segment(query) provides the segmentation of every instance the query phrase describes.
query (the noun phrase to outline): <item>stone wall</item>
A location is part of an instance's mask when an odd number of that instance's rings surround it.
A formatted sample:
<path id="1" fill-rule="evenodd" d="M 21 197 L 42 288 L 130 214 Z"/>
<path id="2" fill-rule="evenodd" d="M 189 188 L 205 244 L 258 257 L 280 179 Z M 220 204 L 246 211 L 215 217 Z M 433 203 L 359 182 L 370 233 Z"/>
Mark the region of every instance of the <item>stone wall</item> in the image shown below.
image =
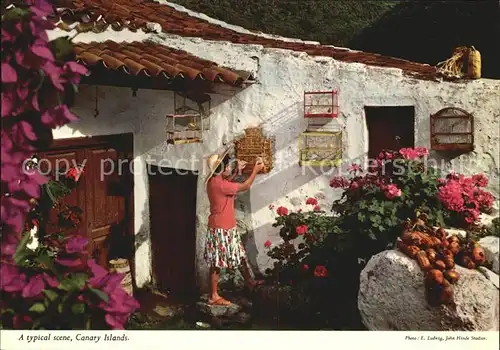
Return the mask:
<path id="1" fill-rule="evenodd" d="M 460 107 L 474 114 L 476 147 L 474 151 L 454 159 L 433 155 L 438 159 L 443 159 L 442 167 L 467 173 L 484 172 L 490 176 L 491 190 L 498 194 L 499 155 L 500 81 L 480 80 L 455 83 L 445 83 L 417 80 L 406 77 L 399 70 L 366 66 L 361 64 L 340 62 L 326 57 L 311 57 L 305 54 L 258 46 L 213 42 L 162 34 L 150 34 L 147 39 L 187 51 L 200 57 L 214 61 L 221 65 L 253 72 L 258 82 L 240 91 L 222 88 L 213 96 L 209 130 L 205 133 L 201 144 L 167 145 L 165 141 L 165 114 L 173 112 L 173 93 L 168 91 L 139 90 L 134 98 L 131 89 L 106 87 L 82 87 L 76 99 L 74 110 L 81 118 L 79 122 L 57 129 L 54 133 L 56 138 L 64 138 L 133 132 L 135 153 L 135 233 L 142 243 L 136 251 L 136 280 L 140 286 L 151 279 L 149 228 L 148 187 L 145 162 L 191 170 L 203 170 L 204 159 L 211 153 L 218 150 L 227 142 L 242 134 L 245 127 L 261 125 L 265 134 L 275 138 L 275 157 L 273 170 L 268 174 L 259 176 L 251 190 L 240 195 L 236 205 L 240 229 L 244 233 L 251 263 L 262 272 L 270 263 L 262 244 L 268 239 L 275 243 L 279 241 L 277 230 L 271 227 L 275 214 L 267 207 L 282 205 L 292 208 L 300 208 L 307 196 L 318 196 L 321 207 L 328 208 L 339 193 L 333 191 L 327 186 L 332 175 L 299 167 L 297 137 L 306 129 L 302 107 L 303 91 L 339 89 L 340 116 L 329 125 L 343 131 L 343 161 L 364 160 L 368 149 L 368 132 L 365 120 L 364 106 L 413 106 L 415 110 L 415 142 L 417 146 L 430 147 L 429 115 L 445 107 Z M 197 266 L 201 285 L 205 283 L 202 255 L 209 205 L 204 189 L 203 174 L 199 177 L 197 204 Z M 82 41 L 115 39 L 113 31 L 87 37 L 85 33 L 75 39 Z M 143 39 L 144 33 L 124 33 L 127 40 Z M 94 117 L 96 92 L 98 96 L 99 115 Z"/>

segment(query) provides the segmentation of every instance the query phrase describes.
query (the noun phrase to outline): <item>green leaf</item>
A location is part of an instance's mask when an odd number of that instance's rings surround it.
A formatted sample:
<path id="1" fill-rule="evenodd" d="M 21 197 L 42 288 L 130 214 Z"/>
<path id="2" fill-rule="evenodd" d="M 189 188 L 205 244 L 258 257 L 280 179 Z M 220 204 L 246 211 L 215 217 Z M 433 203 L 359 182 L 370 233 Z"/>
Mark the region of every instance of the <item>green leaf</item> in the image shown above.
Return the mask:
<path id="1" fill-rule="evenodd" d="M 58 287 L 59 289 L 67 291 L 78 291 L 85 286 L 85 284 L 88 279 L 88 275 L 84 273 L 78 273 L 65 279 L 61 281 L 61 283 Z"/>
<path id="2" fill-rule="evenodd" d="M 2 19 L 2 22 L 7 21 L 16 21 L 16 22 L 28 15 L 31 14 L 31 10 L 25 9 L 19 7 L 15 7 L 10 9 L 5 13 L 5 14 Z M 3 3 L 2 6 L 3 8 Z"/>
<path id="3" fill-rule="evenodd" d="M 52 258 L 53 257 L 50 257 L 47 251 L 44 251 L 37 256 L 35 257 L 35 261 L 39 264 L 45 266 L 50 270 L 54 272 L 56 272 L 56 270 L 54 266 L 54 262 Z"/>
<path id="4" fill-rule="evenodd" d="M 60 37 L 51 41 L 49 44 L 54 55 L 57 61 L 64 61 L 74 53 L 73 45 L 68 36 L 63 36 L 65 37 Z"/>
<path id="5" fill-rule="evenodd" d="M 375 214 L 376 215 L 371 215 L 370 217 L 370 221 L 374 224 L 380 224 L 381 222 L 381 217 L 379 215 Z"/>
<path id="6" fill-rule="evenodd" d="M 29 311 L 37 313 L 41 313 L 45 311 L 46 309 L 45 305 L 42 303 L 35 303 L 30 307 Z"/>
<path id="7" fill-rule="evenodd" d="M 43 292 L 47 298 L 51 301 L 53 301 L 59 296 L 56 292 L 52 290 L 46 290 L 48 289 L 44 290 L 43 291 Z"/>
<path id="8" fill-rule="evenodd" d="M 28 232 L 24 232 L 24 233 L 21 240 L 16 249 L 16 251 L 14 255 L 14 262 L 19 265 L 20 264 L 24 261 L 31 251 L 27 247 L 27 246 L 31 241 L 32 239 L 31 234 L 28 230 Z"/>
<path id="9" fill-rule="evenodd" d="M 57 309 L 59 313 L 63 313 L 63 304 L 62 303 L 58 305 Z"/>
<path id="10" fill-rule="evenodd" d="M 106 303 L 109 302 L 109 296 L 104 292 L 98 289 L 93 288 L 89 288 L 90 292 L 91 291 L 102 300 L 106 302 Z"/>
<path id="11" fill-rule="evenodd" d="M 78 304 L 73 304 L 71 308 L 72 312 L 76 315 L 83 314 L 85 311 L 85 304 L 81 303 L 76 303 Z"/>

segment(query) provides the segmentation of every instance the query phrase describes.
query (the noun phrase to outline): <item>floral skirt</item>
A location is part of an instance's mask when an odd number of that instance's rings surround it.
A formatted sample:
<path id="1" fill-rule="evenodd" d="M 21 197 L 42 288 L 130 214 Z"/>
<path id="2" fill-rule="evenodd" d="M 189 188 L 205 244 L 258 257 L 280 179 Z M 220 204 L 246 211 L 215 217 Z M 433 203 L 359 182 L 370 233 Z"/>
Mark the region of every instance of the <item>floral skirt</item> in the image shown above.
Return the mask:
<path id="1" fill-rule="evenodd" d="M 205 260 L 210 267 L 225 268 L 235 268 L 241 266 L 242 260 L 246 258 L 246 253 L 240 236 L 235 228 L 226 230 L 220 229 L 209 228 L 207 234 L 207 238 L 204 255 Z"/>

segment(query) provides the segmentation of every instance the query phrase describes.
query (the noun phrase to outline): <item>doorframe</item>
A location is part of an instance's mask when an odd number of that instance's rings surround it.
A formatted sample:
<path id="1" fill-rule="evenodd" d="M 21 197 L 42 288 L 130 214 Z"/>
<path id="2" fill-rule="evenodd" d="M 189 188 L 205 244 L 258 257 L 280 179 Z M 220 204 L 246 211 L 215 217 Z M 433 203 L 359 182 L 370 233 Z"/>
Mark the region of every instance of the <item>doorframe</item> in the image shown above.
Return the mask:
<path id="1" fill-rule="evenodd" d="M 96 146 L 116 143 L 118 142 L 124 145 L 130 162 L 132 162 L 134 158 L 134 133 L 124 133 L 122 134 L 116 134 L 93 136 L 89 136 L 70 138 L 54 139 L 48 147 L 38 150 L 39 153 L 44 153 L 61 150 L 68 148 L 76 149 Z M 134 203 L 135 181 L 133 172 L 130 173 L 130 186 L 131 190 L 128 202 L 128 208 L 126 208 L 125 216 L 129 218 L 129 221 L 127 227 L 127 236 L 134 238 L 135 236 L 135 210 Z M 130 260 L 130 266 L 134 282 L 135 282 L 135 248 L 134 239 L 132 239 L 132 256 L 128 257 Z"/>
<path id="2" fill-rule="evenodd" d="M 198 199 L 197 195 L 199 184 L 200 176 L 196 171 L 167 167 L 163 167 L 154 163 L 150 163 L 150 166 L 157 168 L 156 171 L 160 168 L 167 169 L 174 172 L 180 170 L 181 170 L 185 173 L 181 175 L 177 174 L 173 176 L 194 176 L 194 184 L 195 185 L 194 192 L 196 193 L 194 203 L 194 230 L 193 234 L 194 234 L 192 263 L 193 273 L 190 277 L 191 280 L 189 294 L 184 297 L 197 299 L 199 295 L 198 267 L 197 260 L 197 237 L 196 214 L 198 206 Z M 151 244 L 153 241 L 153 232 L 152 217 L 153 208 L 151 205 L 151 177 L 165 177 L 172 176 L 171 174 L 165 175 L 157 171 L 155 172 L 148 173 L 148 184 L 149 182 L 148 190 L 150 237 Z M 151 247 L 151 282 L 162 292 L 166 292 L 161 289 L 160 282 L 155 267 L 154 249 Z M 177 299 L 183 297 L 178 295 L 174 291 L 173 297 Z"/>
<path id="3" fill-rule="evenodd" d="M 412 102 L 408 101 L 408 103 L 383 105 L 377 104 L 364 104 L 362 109 L 363 117 L 364 141 L 365 139 L 364 145 L 365 163 L 369 158 L 370 148 L 370 144 L 369 139 L 370 135 L 368 123 L 368 115 L 367 110 L 377 108 L 413 108 L 413 143 L 416 147 L 418 136 L 417 129 L 418 117 L 417 119 L 418 106 Z"/>

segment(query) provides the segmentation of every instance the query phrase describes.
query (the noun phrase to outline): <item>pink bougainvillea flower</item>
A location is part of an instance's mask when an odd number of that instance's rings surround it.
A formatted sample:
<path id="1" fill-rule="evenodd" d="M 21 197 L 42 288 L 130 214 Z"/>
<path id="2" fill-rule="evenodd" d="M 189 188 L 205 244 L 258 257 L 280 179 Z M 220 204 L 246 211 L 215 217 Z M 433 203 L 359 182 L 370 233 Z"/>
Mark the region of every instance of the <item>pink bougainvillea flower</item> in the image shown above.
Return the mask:
<path id="1" fill-rule="evenodd" d="M 2 84 L 13 83 L 17 82 L 18 77 L 17 74 L 16 70 L 9 64 L 5 62 L 2 62 L 1 67 L 1 78 Z"/>
<path id="2" fill-rule="evenodd" d="M 43 113 L 41 119 L 42 123 L 53 128 L 58 127 L 70 122 L 78 120 L 78 117 L 72 113 L 66 105 L 60 105 L 50 109 Z"/>
<path id="3" fill-rule="evenodd" d="M 21 292 L 26 284 L 26 276 L 23 274 L 21 274 L 17 267 L 8 263 L 2 262 L 0 269 L 0 290 L 7 292 Z"/>
<path id="4" fill-rule="evenodd" d="M 56 288 L 59 286 L 60 282 L 55 276 L 52 276 L 46 273 L 43 273 L 43 278 L 47 284 L 48 285 L 52 288 Z"/>
<path id="5" fill-rule="evenodd" d="M 31 277 L 29 281 L 25 286 L 22 291 L 22 297 L 25 298 L 31 298 L 39 296 L 45 288 L 45 284 L 42 275 L 36 275 Z"/>
<path id="6" fill-rule="evenodd" d="M 75 62 L 67 62 L 63 67 L 64 71 L 65 69 L 67 79 L 70 83 L 74 84 L 78 84 L 82 75 L 86 75 L 89 73 L 88 72 L 87 68 Z"/>
<path id="7" fill-rule="evenodd" d="M 284 216 L 288 215 L 288 209 L 285 207 L 281 206 L 277 208 L 277 214 L 280 216 Z"/>
<path id="8" fill-rule="evenodd" d="M 296 227 L 296 232 L 298 235 L 302 235 L 306 234 L 308 229 L 307 225 L 303 225 L 305 224 L 301 225 L 300 225 Z"/>
<path id="9" fill-rule="evenodd" d="M 314 275 L 317 277 L 327 277 L 328 273 L 328 272 L 325 266 L 321 265 L 316 266 L 316 267 L 314 271 Z"/>
<path id="10" fill-rule="evenodd" d="M 266 240 L 264 243 L 264 247 L 267 248 L 271 247 L 272 243 L 270 240 Z"/>
<path id="11" fill-rule="evenodd" d="M 20 315 L 16 314 L 13 318 L 13 327 L 16 329 L 27 329 L 28 327 L 28 325 L 32 324 L 33 320 L 31 316 L 27 315 Z"/>
<path id="12" fill-rule="evenodd" d="M 307 205 L 316 205 L 318 204 L 318 200 L 316 198 L 310 197 L 308 199 L 307 197 L 306 204 Z"/>
<path id="13" fill-rule="evenodd" d="M 390 184 L 385 187 L 384 192 L 387 198 L 389 199 L 393 199 L 397 197 L 400 197 L 402 193 L 400 189 L 394 184 Z"/>
<path id="14" fill-rule="evenodd" d="M 88 238 L 81 236 L 73 236 L 67 241 L 65 245 L 65 249 L 66 253 L 72 254 L 76 253 L 80 253 L 84 252 L 88 244 Z"/>
<path id="15" fill-rule="evenodd" d="M 59 264 L 60 265 L 67 267 L 77 267 L 82 265 L 82 262 L 80 258 L 75 258 L 77 259 L 71 258 L 67 258 L 69 257 L 63 258 L 64 257 L 59 257 L 55 259 L 55 262 Z"/>
<path id="16" fill-rule="evenodd" d="M 313 209 L 313 211 L 317 211 L 315 212 L 321 211 L 321 207 L 318 205 L 316 205 Z"/>

